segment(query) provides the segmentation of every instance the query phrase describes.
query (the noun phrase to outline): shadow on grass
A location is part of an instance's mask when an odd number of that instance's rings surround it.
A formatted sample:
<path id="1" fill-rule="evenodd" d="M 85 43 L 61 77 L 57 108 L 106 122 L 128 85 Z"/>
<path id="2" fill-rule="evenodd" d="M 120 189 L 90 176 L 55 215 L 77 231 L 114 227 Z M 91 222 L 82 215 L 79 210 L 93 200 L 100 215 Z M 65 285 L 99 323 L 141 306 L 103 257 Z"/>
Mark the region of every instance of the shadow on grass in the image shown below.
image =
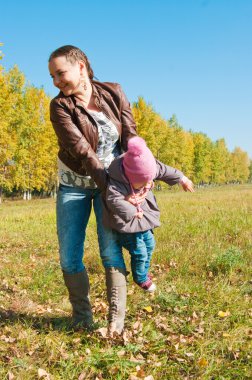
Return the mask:
<path id="1" fill-rule="evenodd" d="M 13 323 L 19 322 L 27 327 L 28 326 L 42 333 L 45 333 L 54 330 L 68 332 L 68 333 L 75 332 L 71 326 L 71 321 L 72 321 L 70 317 L 36 316 L 31 315 L 23 313 L 19 313 L 13 310 L 9 309 L 10 310 L 0 310 L 0 327 L 8 325 L 13 325 Z"/>

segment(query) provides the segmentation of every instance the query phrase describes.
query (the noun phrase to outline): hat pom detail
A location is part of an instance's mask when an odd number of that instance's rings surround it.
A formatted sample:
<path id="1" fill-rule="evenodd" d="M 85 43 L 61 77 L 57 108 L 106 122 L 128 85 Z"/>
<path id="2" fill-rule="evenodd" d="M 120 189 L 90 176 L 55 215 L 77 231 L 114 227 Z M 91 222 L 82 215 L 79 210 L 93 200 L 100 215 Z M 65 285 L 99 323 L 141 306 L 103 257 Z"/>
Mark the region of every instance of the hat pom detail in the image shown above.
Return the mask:
<path id="1" fill-rule="evenodd" d="M 143 154 L 143 153 L 147 146 L 145 140 L 144 141 L 141 137 L 135 136 L 137 137 L 132 137 L 128 142 L 128 153 L 132 154 L 133 155 L 139 155 Z"/>

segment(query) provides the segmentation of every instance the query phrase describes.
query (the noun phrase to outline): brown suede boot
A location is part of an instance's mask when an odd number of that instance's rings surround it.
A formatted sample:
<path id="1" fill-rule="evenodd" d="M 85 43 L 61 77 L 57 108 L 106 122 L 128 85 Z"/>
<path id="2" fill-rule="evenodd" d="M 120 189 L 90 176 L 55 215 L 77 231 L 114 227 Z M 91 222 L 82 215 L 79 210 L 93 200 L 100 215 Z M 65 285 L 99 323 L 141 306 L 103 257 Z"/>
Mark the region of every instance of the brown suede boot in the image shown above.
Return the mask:
<path id="1" fill-rule="evenodd" d="M 124 268 L 109 267 L 111 268 L 105 268 L 106 277 L 107 295 L 109 306 L 109 324 L 108 333 L 113 336 L 113 333 L 121 334 L 124 328 L 124 324 L 126 308 L 126 299 L 127 295 L 126 282 L 126 272 Z"/>
<path id="2" fill-rule="evenodd" d="M 72 328 L 76 329 L 81 328 L 92 329 L 93 324 L 93 320 L 91 307 L 89 299 L 89 281 L 87 273 L 85 269 L 82 272 L 74 274 L 70 274 L 63 272 L 64 281 L 69 293 L 69 299 L 72 305 L 73 312 L 72 314 L 73 320 L 72 324 Z"/>

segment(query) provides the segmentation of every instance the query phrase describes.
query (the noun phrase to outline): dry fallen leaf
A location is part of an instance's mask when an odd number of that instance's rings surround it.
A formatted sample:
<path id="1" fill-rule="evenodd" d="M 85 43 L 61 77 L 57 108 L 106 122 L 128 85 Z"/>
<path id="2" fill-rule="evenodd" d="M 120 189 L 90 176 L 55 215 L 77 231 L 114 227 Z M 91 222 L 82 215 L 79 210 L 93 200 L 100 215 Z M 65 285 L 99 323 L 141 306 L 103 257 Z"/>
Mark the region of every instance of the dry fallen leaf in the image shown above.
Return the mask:
<path id="1" fill-rule="evenodd" d="M 194 355 L 194 353 L 186 352 L 185 351 L 185 355 L 188 357 L 193 357 Z"/>
<path id="2" fill-rule="evenodd" d="M 171 259 L 169 263 L 169 267 L 172 268 L 177 268 L 177 262 L 175 260 Z"/>
<path id="3" fill-rule="evenodd" d="M 104 338 L 108 337 L 107 336 L 108 330 L 105 326 L 104 328 L 101 328 L 97 329 L 97 333 L 98 331 L 102 336 Z"/>
<path id="4" fill-rule="evenodd" d="M 129 360 L 130 362 L 139 363 L 139 360 L 132 355 L 134 354 L 131 354 L 131 356 Z"/>
<path id="5" fill-rule="evenodd" d="M 41 379 L 47 380 L 51 380 L 50 376 L 51 375 L 44 370 L 45 369 L 39 368 L 38 371 L 38 378 Z"/>
<path id="6" fill-rule="evenodd" d="M 145 310 L 149 313 L 151 313 L 153 310 L 151 306 L 147 306 L 143 308 Z"/>
<path id="7" fill-rule="evenodd" d="M 208 365 L 208 361 L 204 358 L 200 358 L 198 362 L 198 365 L 201 367 L 206 367 Z"/>
<path id="8" fill-rule="evenodd" d="M 93 304 L 93 309 L 96 313 L 99 312 L 106 313 L 108 310 L 108 305 L 103 301 L 99 299 L 98 300 L 97 298 Z"/>
<path id="9" fill-rule="evenodd" d="M 4 335 L 3 334 L 0 338 L 2 340 L 7 343 L 14 343 L 16 340 L 17 339 L 9 336 L 10 337 L 8 337 Z"/>
<path id="10" fill-rule="evenodd" d="M 8 376 L 8 380 L 14 380 L 15 378 L 14 374 L 13 373 L 9 371 L 7 375 Z"/>
<path id="11" fill-rule="evenodd" d="M 120 350 L 122 351 L 118 351 L 117 354 L 118 357 L 122 357 L 125 356 L 126 352 L 125 350 Z"/>
<path id="12" fill-rule="evenodd" d="M 136 367 L 137 373 L 137 377 L 141 378 L 141 379 L 145 377 L 145 373 L 143 369 L 144 368 L 142 368 L 139 366 Z"/>
<path id="13" fill-rule="evenodd" d="M 179 343 L 178 343 L 174 345 L 175 349 L 178 350 L 179 348 Z"/>
<path id="14" fill-rule="evenodd" d="M 75 343 L 76 344 L 81 343 L 81 339 L 80 338 L 76 338 L 72 340 L 74 344 Z"/>
<path id="15" fill-rule="evenodd" d="M 130 380 L 139 380 L 139 379 L 135 374 L 134 372 L 134 374 L 130 374 L 129 378 L 127 379 Z"/>
<path id="16" fill-rule="evenodd" d="M 125 346 L 132 338 L 132 332 L 128 330 L 125 329 L 123 333 L 122 338 L 124 342 Z"/>
<path id="17" fill-rule="evenodd" d="M 204 332 L 204 328 L 200 326 L 196 328 L 195 327 L 195 331 L 199 334 L 203 334 Z"/>
<path id="18" fill-rule="evenodd" d="M 133 330 L 135 330 L 142 331 L 142 327 L 143 327 L 142 323 L 140 321 L 136 321 L 133 325 Z"/>
<path id="19" fill-rule="evenodd" d="M 194 311 L 192 315 L 193 319 L 197 320 L 198 318 L 199 320 L 199 317 L 195 311 Z"/>
<path id="20" fill-rule="evenodd" d="M 176 360 L 179 362 L 185 362 L 185 360 L 186 359 L 182 358 L 177 357 Z"/>
<path id="21" fill-rule="evenodd" d="M 88 373 L 87 372 L 83 372 L 79 375 L 78 380 L 85 380 L 87 377 Z"/>
<path id="22" fill-rule="evenodd" d="M 220 318 L 224 318 L 230 316 L 230 312 L 228 310 L 226 311 L 220 311 L 219 310 L 218 315 Z"/>
<path id="23" fill-rule="evenodd" d="M 117 366 L 113 366 L 115 367 L 110 367 L 110 374 L 113 375 L 117 375 L 120 370 Z"/>
<path id="24" fill-rule="evenodd" d="M 143 327 L 142 323 L 138 322 L 133 326 L 133 327 L 132 331 L 133 335 L 139 335 L 139 333 L 141 333 Z"/>
<path id="25" fill-rule="evenodd" d="M 99 373 L 95 378 L 95 380 L 102 380 L 103 378 L 101 373 Z"/>

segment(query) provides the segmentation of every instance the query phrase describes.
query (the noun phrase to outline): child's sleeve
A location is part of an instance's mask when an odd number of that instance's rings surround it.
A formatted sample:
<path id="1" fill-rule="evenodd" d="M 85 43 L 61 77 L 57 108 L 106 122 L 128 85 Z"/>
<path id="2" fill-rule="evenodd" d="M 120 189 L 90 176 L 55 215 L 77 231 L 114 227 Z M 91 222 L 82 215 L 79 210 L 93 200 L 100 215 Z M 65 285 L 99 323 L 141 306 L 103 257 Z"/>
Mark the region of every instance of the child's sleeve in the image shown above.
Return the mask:
<path id="1" fill-rule="evenodd" d="M 107 188 L 106 193 L 106 204 L 108 209 L 114 214 L 120 217 L 123 221 L 128 222 L 136 216 L 137 210 L 135 206 L 134 206 L 129 202 L 125 200 L 125 195 L 118 191 L 118 190 L 115 185 L 110 184 Z"/>
<path id="2" fill-rule="evenodd" d="M 157 160 L 156 159 L 157 167 L 157 174 L 155 178 L 155 180 L 161 180 L 168 184 L 172 186 L 176 184 L 179 184 L 184 176 L 184 175 L 182 172 L 175 168 L 168 166 L 161 162 Z"/>

